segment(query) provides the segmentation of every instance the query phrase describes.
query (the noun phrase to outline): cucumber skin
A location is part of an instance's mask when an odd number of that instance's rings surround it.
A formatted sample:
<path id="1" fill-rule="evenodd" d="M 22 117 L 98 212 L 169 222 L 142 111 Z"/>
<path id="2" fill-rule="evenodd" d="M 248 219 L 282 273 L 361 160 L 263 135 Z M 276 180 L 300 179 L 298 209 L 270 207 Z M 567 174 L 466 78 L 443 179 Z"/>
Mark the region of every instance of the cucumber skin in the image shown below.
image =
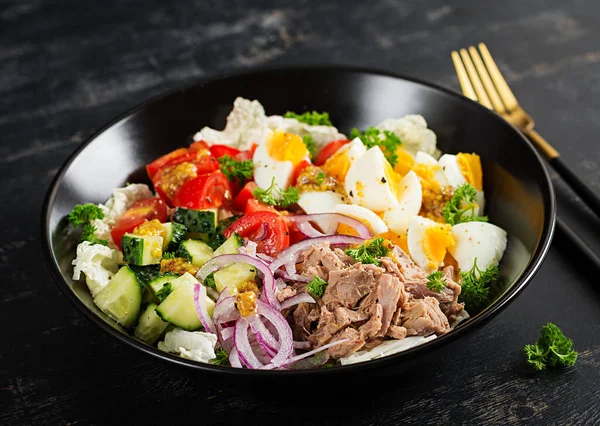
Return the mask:
<path id="1" fill-rule="evenodd" d="M 139 236 L 131 234 L 125 234 L 122 239 L 123 259 L 125 263 L 131 264 L 139 266 L 143 266 L 160 263 L 162 255 L 162 237 L 158 237 L 160 244 L 156 241 L 151 241 L 158 238 L 155 236 Z M 154 249 L 153 244 L 157 244 L 157 248 L 161 250 L 161 257 L 154 257 L 150 251 Z"/>
<path id="2" fill-rule="evenodd" d="M 164 249 L 165 252 L 175 252 L 179 246 L 179 245 L 184 238 L 187 231 L 185 225 L 175 222 L 171 222 L 171 237 L 170 241 L 166 242 Z"/>
<path id="3" fill-rule="evenodd" d="M 217 226 L 217 213 L 213 210 L 193 210 L 180 207 L 177 207 L 173 217 L 173 221 L 183 225 L 186 227 L 188 232 L 193 233 L 214 233 Z"/>

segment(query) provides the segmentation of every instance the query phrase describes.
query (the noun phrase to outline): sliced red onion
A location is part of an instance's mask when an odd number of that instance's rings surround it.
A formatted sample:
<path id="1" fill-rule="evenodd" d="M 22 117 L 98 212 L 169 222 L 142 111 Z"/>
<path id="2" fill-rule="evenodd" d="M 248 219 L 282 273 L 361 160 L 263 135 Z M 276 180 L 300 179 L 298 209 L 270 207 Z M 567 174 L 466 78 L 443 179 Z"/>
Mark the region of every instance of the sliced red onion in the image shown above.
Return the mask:
<path id="1" fill-rule="evenodd" d="M 259 231 L 254 238 L 256 242 L 257 241 L 261 241 L 267 238 L 269 233 L 267 224 L 263 222 Z"/>
<path id="2" fill-rule="evenodd" d="M 206 331 L 213 334 L 216 332 L 214 324 L 207 310 L 206 303 L 206 299 L 207 295 L 205 286 L 200 284 L 194 284 L 194 305 L 198 316 L 200 320 Z"/>
<path id="3" fill-rule="evenodd" d="M 320 352 L 329 348 L 346 342 L 351 339 L 341 339 L 322 346 L 315 349 L 311 351 L 289 358 L 285 365 L 289 365 L 295 362 L 308 357 L 312 355 Z M 278 368 L 272 364 L 268 364 L 261 368 L 264 369 L 271 369 Z"/>
<path id="4" fill-rule="evenodd" d="M 223 329 L 222 327 L 221 333 L 220 333 L 223 340 L 227 340 L 233 337 L 234 331 L 234 327 L 224 327 Z"/>
<path id="5" fill-rule="evenodd" d="M 223 290 L 217 300 L 213 314 L 213 320 L 215 327 L 217 337 L 221 346 L 228 352 L 230 352 L 233 346 L 232 337 L 223 332 L 230 329 L 232 333 L 234 324 L 235 326 L 235 322 L 239 317 L 239 312 L 235 306 L 235 298 L 229 295 Z"/>
<path id="6" fill-rule="evenodd" d="M 235 347 L 233 347 L 230 352 L 229 355 L 229 361 L 231 366 L 237 368 L 243 368 L 243 367 L 240 361 L 238 353 Z"/>
<path id="7" fill-rule="evenodd" d="M 308 282 L 312 279 L 309 277 L 305 276 L 294 273 L 292 274 L 288 274 L 285 270 L 279 269 L 275 271 L 275 275 L 276 275 L 286 280 L 300 282 Z"/>
<path id="8" fill-rule="evenodd" d="M 303 302 L 310 303 L 317 303 L 314 299 L 310 294 L 306 293 L 303 292 L 295 295 L 289 298 L 282 302 L 281 303 L 281 308 L 282 310 L 298 304 Z"/>
<path id="9" fill-rule="evenodd" d="M 265 326 L 261 319 L 258 316 L 254 315 L 252 316 L 246 317 L 256 337 L 258 343 L 262 351 L 271 358 L 276 355 L 280 346 L 279 342 L 277 341 Z"/>
<path id="10" fill-rule="evenodd" d="M 268 263 L 271 263 L 274 259 L 274 258 L 265 254 L 261 253 L 257 253 L 256 256 L 258 258 Z"/>
<path id="11" fill-rule="evenodd" d="M 264 317 L 274 325 L 279 337 L 278 341 L 280 345 L 278 352 L 272 359 L 271 362 L 274 366 L 280 366 L 287 362 L 287 361 L 293 353 L 293 337 L 291 327 L 281 313 L 272 306 L 261 301 L 262 300 L 257 300 L 257 310 L 258 314 Z"/>
<path id="12" fill-rule="evenodd" d="M 325 236 L 303 240 L 289 247 L 281 252 L 277 257 L 269 266 L 272 271 L 274 271 L 285 265 L 287 274 L 292 274 L 296 272 L 295 265 L 300 255 L 311 247 L 317 245 L 327 243 L 331 246 L 342 245 L 349 245 L 362 244 L 366 238 L 344 235 L 332 235 L 330 236 Z"/>
<path id="13" fill-rule="evenodd" d="M 249 323 L 242 315 L 236 322 L 234 334 L 234 344 L 242 364 L 249 368 L 261 368 L 264 364 L 260 362 L 254 353 L 249 341 L 248 331 Z"/>
<path id="14" fill-rule="evenodd" d="M 246 263 L 256 267 L 258 271 L 262 274 L 263 285 L 263 289 L 262 289 L 268 303 L 278 308 L 279 308 L 279 303 L 276 298 L 276 291 L 273 273 L 269 267 L 262 261 L 256 258 L 247 255 L 239 254 L 228 254 L 214 257 L 201 267 L 196 276 L 197 278 L 203 282 L 209 274 L 220 269 L 221 268 L 232 263 Z"/>
<path id="15" fill-rule="evenodd" d="M 311 345 L 310 342 L 306 341 L 301 342 L 299 341 L 294 341 L 294 348 L 297 349 L 310 349 Z"/>
<path id="16" fill-rule="evenodd" d="M 291 221 L 297 224 L 298 230 L 308 237 L 311 238 L 328 235 L 316 229 L 309 222 L 314 222 L 318 224 L 321 229 L 328 230 L 332 229 L 336 230 L 338 225 L 342 223 L 355 229 L 360 237 L 367 239 L 373 237 L 367 226 L 358 220 L 349 216 L 337 213 L 318 213 L 320 214 L 297 215 L 285 216 L 285 220 Z"/>

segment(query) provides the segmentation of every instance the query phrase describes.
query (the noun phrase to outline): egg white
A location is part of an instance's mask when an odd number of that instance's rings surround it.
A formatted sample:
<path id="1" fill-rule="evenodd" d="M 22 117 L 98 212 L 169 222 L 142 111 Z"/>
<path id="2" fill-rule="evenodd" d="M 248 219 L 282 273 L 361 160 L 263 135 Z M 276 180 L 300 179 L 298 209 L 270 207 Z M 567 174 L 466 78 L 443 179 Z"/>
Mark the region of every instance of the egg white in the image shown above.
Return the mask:
<path id="1" fill-rule="evenodd" d="M 423 244 L 426 232 L 429 228 L 439 227 L 440 224 L 430 219 L 420 216 L 414 216 L 409 225 L 407 239 L 407 243 L 410 255 L 413 261 L 424 270 L 429 272 L 438 268 L 442 263 L 435 265 L 431 259 L 425 253 Z"/>
<path id="2" fill-rule="evenodd" d="M 357 205 L 343 204 L 339 204 L 335 206 L 334 212 L 352 217 L 366 224 L 374 235 L 387 232 L 388 228 L 382 219 L 374 212 L 364 207 Z"/>
<path id="3" fill-rule="evenodd" d="M 335 211 L 336 205 L 345 203 L 344 197 L 338 193 L 330 191 L 310 191 L 308 192 L 304 192 L 300 194 L 298 204 L 307 214 L 328 213 L 334 213 Z"/>
<path id="4" fill-rule="evenodd" d="M 398 205 L 396 190 L 391 177 L 387 175 L 386 169 L 391 169 L 384 155 L 378 145 L 371 148 L 354 162 L 348 171 L 345 180 L 345 189 L 352 203 L 365 207 L 376 212 L 381 212 Z"/>
<path id="5" fill-rule="evenodd" d="M 286 188 L 290 185 L 292 176 L 294 171 L 294 165 L 289 161 L 280 161 L 272 158 L 269 154 L 267 148 L 268 142 L 273 135 L 273 131 L 269 129 L 264 129 L 263 135 L 259 142 L 253 157 L 254 169 L 254 179 L 258 187 L 265 189 L 269 188 L 274 179 L 276 188 L 282 190 Z M 274 191 L 272 196 L 277 197 L 276 191 Z"/>
<path id="6" fill-rule="evenodd" d="M 383 216 L 383 220 L 391 231 L 399 235 L 404 235 L 408 230 L 412 218 L 418 214 L 421 208 L 422 200 L 422 190 L 420 181 L 414 170 L 407 173 L 398 184 L 398 206 L 392 208 L 386 211 Z"/>
<path id="7" fill-rule="evenodd" d="M 507 233 L 499 227 L 490 223 L 484 222 L 467 222 L 452 226 L 452 235 L 455 240 L 455 245 L 448 250 L 457 262 L 459 268 L 466 271 L 472 269 L 476 259 L 478 268 L 482 270 L 486 269 L 491 265 L 498 265 L 504 253 L 507 243 Z"/>

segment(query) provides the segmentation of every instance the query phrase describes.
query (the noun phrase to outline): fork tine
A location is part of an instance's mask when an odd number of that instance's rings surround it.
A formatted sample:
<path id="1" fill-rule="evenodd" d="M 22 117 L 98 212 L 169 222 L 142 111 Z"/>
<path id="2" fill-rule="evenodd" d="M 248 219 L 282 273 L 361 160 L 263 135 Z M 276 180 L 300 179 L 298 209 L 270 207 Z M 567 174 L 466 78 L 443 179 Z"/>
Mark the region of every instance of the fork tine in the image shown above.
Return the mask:
<path id="1" fill-rule="evenodd" d="M 452 51 L 451 56 L 463 94 L 465 96 L 469 98 L 474 101 L 478 102 L 478 99 L 473 88 L 463 64 L 457 51 Z"/>
<path id="2" fill-rule="evenodd" d="M 483 85 L 493 105 L 495 110 L 500 114 L 504 114 L 506 111 L 498 92 L 491 81 L 490 76 L 484 65 L 480 56 L 474 46 L 469 46 L 469 52 L 471 57 L 474 63 Z"/>
<path id="3" fill-rule="evenodd" d="M 479 43 L 478 46 L 486 66 L 503 102 L 508 112 L 512 111 L 519 105 L 514 95 L 503 77 L 491 55 L 487 47 L 484 43 Z"/>
<path id="4" fill-rule="evenodd" d="M 493 107 L 477 73 L 477 72 L 466 49 L 462 48 L 464 49 L 460 49 L 460 55 L 464 64 L 478 99 L 480 103 L 490 109 L 493 109 Z"/>

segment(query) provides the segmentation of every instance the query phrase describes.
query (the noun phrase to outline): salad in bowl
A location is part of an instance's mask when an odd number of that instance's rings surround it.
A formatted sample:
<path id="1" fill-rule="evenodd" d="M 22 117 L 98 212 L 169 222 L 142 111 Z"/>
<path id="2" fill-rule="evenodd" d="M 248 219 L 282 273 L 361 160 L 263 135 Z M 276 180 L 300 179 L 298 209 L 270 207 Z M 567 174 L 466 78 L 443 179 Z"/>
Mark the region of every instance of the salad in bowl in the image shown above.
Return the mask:
<path id="1" fill-rule="evenodd" d="M 477 153 L 441 153 L 437 147 L 436 136 L 421 115 L 390 118 L 372 127 L 343 134 L 331 123 L 327 113 L 311 112 L 267 116 L 260 101 L 236 98 L 223 131 L 205 127 L 195 134 L 192 143 L 157 158 L 145 167 L 152 186 L 135 182 L 115 189 L 105 204 L 77 204 L 67 218 L 73 226 L 83 228 L 73 265 L 73 280 L 84 280 L 98 308 L 141 341 L 194 361 L 252 369 L 305 369 L 357 363 L 400 352 L 442 336 L 490 303 L 490 287 L 498 278 L 498 267 L 507 245 L 507 232 L 487 220 L 481 162 Z"/>

